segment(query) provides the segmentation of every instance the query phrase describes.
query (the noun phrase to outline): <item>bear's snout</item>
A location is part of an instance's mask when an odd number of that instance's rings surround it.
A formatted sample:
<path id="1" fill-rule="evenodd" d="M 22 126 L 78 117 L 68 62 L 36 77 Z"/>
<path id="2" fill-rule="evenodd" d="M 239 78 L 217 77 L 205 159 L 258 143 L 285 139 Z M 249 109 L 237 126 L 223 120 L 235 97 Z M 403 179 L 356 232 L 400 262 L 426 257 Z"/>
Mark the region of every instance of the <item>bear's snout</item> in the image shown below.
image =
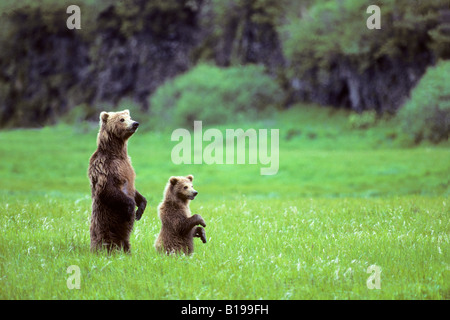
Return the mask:
<path id="1" fill-rule="evenodd" d="M 194 191 L 193 194 L 194 198 L 198 193 L 197 191 Z"/>
<path id="2" fill-rule="evenodd" d="M 139 127 L 139 123 L 138 122 L 134 122 L 132 125 L 133 130 L 134 129 L 137 129 Z"/>

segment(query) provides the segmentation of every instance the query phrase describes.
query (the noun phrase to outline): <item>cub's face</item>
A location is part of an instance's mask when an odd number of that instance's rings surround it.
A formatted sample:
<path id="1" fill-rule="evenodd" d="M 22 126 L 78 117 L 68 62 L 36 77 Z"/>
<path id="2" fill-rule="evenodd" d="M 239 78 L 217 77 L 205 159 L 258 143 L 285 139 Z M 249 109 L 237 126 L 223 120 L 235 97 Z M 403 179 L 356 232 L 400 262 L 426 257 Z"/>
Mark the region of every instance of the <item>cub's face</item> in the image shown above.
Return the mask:
<path id="1" fill-rule="evenodd" d="M 193 187 L 193 175 L 189 175 L 185 177 L 180 176 L 178 177 L 171 177 L 169 181 L 171 186 L 172 192 L 177 198 L 184 200 L 193 200 L 196 196 L 198 193 Z"/>
<path id="2" fill-rule="evenodd" d="M 136 131 L 139 126 L 138 122 L 132 120 L 130 116 L 129 110 L 125 110 L 120 112 L 101 112 L 100 117 L 100 124 L 101 128 L 121 139 L 127 139 Z"/>

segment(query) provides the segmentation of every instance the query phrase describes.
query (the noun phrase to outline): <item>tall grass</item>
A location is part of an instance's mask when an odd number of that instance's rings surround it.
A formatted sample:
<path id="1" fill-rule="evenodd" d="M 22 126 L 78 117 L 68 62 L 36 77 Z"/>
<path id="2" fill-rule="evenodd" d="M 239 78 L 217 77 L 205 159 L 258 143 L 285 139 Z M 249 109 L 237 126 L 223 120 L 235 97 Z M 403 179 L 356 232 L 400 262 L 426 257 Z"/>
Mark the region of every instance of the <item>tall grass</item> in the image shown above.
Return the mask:
<path id="1" fill-rule="evenodd" d="M 207 244 L 195 241 L 195 252 L 191 257 L 158 255 L 152 246 L 161 226 L 153 209 L 136 224 L 132 237 L 132 256 L 120 253 L 110 255 L 89 253 L 89 200 L 71 201 L 46 199 L 33 204 L 13 203 L 2 204 L 1 234 L 1 299 L 260 299 L 449 299 L 449 234 L 448 205 L 443 198 L 421 198 L 411 196 L 391 199 L 344 199 L 248 200 L 213 202 L 193 203 L 192 210 L 202 215 L 207 222 Z M 369 290 L 366 283 L 370 273 L 366 272 L 370 265 L 378 265 L 381 269 L 381 290 Z M 79 265 L 81 288 L 69 290 L 66 283 L 70 275 L 66 271 L 70 265 Z"/>
<path id="2" fill-rule="evenodd" d="M 421 147 L 412 149 L 402 148 L 391 141 L 389 124 L 381 124 L 365 131 L 350 129 L 347 112 L 339 112 L 327 123 L 328 109 L 295 108 L 266 123 L 232 124 L 245 128 L 263 126 L 280 129 L 280 170 L 276 176 L 260 176 L 258 165 L 173 165 L 170 159 L 170 135 L 154 132 L 139 132 L 129 141 L 129 150 L 137 175 L 136 187 L 148 198 L 148 207 L 141 220 L 137 222 L 131 236 L 132 254 L 92 254 L 89 250 L 90 191 L 86 172 L 89 157 L 95 148 L 95 129 L 82 133 L 76 128 L 63 125 L 39 130 L 0 131 L 0 299 L 449 299 L 450 224 L 448 195 L 449 151 L 446 145 Z M 195 252 L 191 257 L 159 255 L 152 246 L 161 226 L 156 211 L 168 177 L 180 174 L 195 174 L 194 184 L 200 195 L 191 203 L 191 212 L 201 214 L 206 222 L 207 244 L 195 239 Z M 370 290 L 367 286 L 370 265 L 381 267 L 381 289 Z M 73 265 L 80 267 L 80 289 L 69 289 L 67 268 Z"/>

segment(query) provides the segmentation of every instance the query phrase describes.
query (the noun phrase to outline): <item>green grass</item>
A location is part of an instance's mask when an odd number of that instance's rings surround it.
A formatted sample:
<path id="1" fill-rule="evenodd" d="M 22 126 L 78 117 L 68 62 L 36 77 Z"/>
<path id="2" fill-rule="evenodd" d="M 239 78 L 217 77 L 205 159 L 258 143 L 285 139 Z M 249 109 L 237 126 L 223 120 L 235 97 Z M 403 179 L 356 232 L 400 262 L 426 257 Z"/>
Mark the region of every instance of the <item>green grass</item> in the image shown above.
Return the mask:
<path id="1" fill-rule="evenodd" d="M 393 123 L 381 122 L 367 130 L 351 129 L 346 111 L 298 107 L 282 113 L 275 119 L 253 123 L 232 124 L 229 128 L 280 128 L 280 170 L 276 176 L 260 176 L 260 165 L 172 165 L 170 152 L 175 143 L 170 141 L 170 133 L 139 132 L 129 141 L 129 150 L 137 175 L 136 186 L 148 200 L 148 207 L 142 219 L 136 223 L 131 237 L 132 254 L 92 254 L 89 250 L 90 191 L 87 176 L 88 159 L 95 149 L 96 128 L 60 126 L 38 130 L 0 131 L 0 299 L 450 299 L 450 261 L 449 176 L 450 151 L 447 144 L 405 148 L 393 135 Z M 191 257 L 158 255 L 152 246 L 161 226 L 155 210 L 169 176 L 195 174 L 194 186 L 200 195 L 191 203 L 191 210 L 206 220 L 207 245 L 195 239 L 195 252 Z M 381 290 L 369 290 L 366 284 L 368 277 L 367 268 L 373 264 L 381 268 Z M 67 268 L 72 265 L 80 266 L 81 289 L 67 289 Z"/>

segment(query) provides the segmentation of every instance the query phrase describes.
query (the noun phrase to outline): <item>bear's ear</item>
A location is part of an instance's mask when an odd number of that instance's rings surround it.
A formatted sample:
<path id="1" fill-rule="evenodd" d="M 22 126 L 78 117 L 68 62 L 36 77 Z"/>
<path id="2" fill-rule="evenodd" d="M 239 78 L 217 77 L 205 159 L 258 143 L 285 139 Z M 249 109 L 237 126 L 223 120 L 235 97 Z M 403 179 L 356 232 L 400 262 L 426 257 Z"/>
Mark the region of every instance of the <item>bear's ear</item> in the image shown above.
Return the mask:
<path id="1" fill-rule="evenodd" d="M 188 175 L 186 178 L 190 180 L 192 182 L 194 177 L 192 176 L 194 175 Z"/>
<path id="2" fill-rule="evenodd" d="M 177 183 L 178 179 L 177 177 L 171 177 L 169 181 L 170 181 L 171 185 L 175 185 Z"/>
<path id="3" fill-rule="evenodd" d="M 103 111 L 103 112 L 100 113 L 100 121 L 106 123 L 107 120 L 109 116 L 108 112 Z"/>
<path id="4" fill-rule="evenodd" d="M 128 113 L 126 114 L 130 115 L 130 113 L 129 109 L 126 109 L 122 112 Z"/>

